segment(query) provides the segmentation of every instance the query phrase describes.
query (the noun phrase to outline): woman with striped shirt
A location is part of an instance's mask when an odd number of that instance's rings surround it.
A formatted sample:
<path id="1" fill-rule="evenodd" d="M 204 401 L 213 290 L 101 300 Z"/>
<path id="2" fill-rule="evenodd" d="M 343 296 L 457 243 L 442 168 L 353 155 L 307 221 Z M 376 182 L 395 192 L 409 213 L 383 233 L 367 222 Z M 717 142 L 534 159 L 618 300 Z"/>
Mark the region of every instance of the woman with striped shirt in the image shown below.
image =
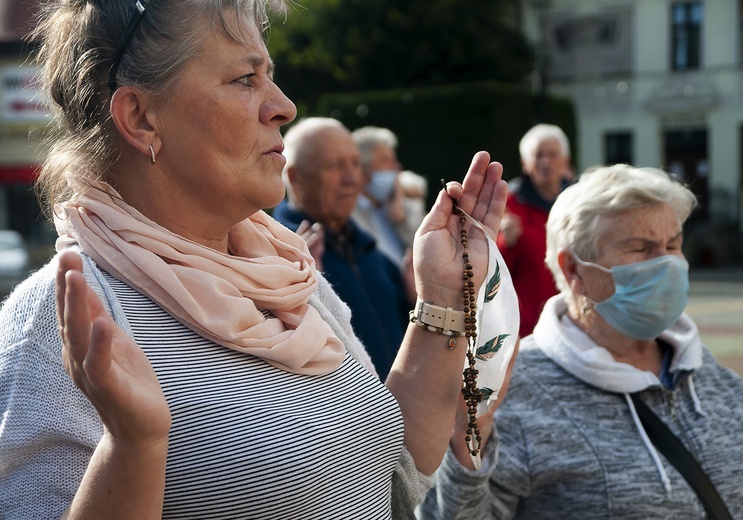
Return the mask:
<path id="1" fill-rule="evenodd" d="M 387 518 L 412 516 L 447 448 L 460 391 L 465 342 L 411 324 L 385 386 L 379 381 L 364 349 L 351 329 L 349 312 L 317 271 L 304 242 L 260 210 L 283 200 L 281 126 L 295 118 L 295 108 L 274 83 L 272 65 L 263 40 L 267 19 L 263 0 L 56 0 L 46 3 L 37 31 L 43 84 L 59 123 L 38 183 L 58 231 L 57 256 L 13 291 L 0 312 L 0 505 L 1 518 Z M 451 198 L 495 236 L 507 195 L 499 165 L 482 152 L 475 156 L 463 184 L 450 183 L 420 228 L 414 249 L 417 292 L 421 300 L 449 309 L 462 309 L 462 249 L 458 218 Z M 482 283 L 489 258 L 485 234 L 472 227 L 467 246 L 476 284 Z"/>

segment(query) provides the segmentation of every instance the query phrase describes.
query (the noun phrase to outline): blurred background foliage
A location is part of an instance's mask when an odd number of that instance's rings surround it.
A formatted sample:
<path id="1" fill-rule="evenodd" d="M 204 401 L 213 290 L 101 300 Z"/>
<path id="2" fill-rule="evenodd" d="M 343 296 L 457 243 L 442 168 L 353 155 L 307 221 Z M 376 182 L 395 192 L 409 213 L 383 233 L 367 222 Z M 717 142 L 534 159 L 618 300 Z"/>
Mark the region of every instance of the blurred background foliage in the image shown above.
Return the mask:
<path id="1" fill-rule="evenodd" d="M 522 82 L 534 68 L 534 51 L 518 29 L 515 18 L 517 11 L 514 0 L 479 0 L 475 3 L 456 0 L 298 0 L 290 5 L 287 17 L 275 16 L 269 42 L 269 49 L 277 69 L 277 78 L 287 94 L 297 100 L 311 99 L 329 91 L 342 92 L 436 85 L 483 80 L 496 80 L 511 83 Z"/>
<path id="2" fill-rule="evenodd" d="M 320 97 L 316 105 L 317 114 L 330 116 L 340 120 L 351 129 L 366 125 L 384 126 L 394 131 L 399 140 L 398 155 L 403 166 L 427 177 L 429 181 L 429 206 L 433 201 L 440 186 L 439 179 L 461 181 L 474 153 L 484 149 L 504 165 L 504 178 L 510 179 L 519 175 L 521 171 L 518 147 L 521 137 L 538 118 L 538 104 L 531 92 L 519 86 L 492 81 L 477 82 L 348 93 L 327 94 Z M 547 110 L 553 120 L 558 121 L 571 140 L 575 143 L 576 124 L 571 101 L 551 97 L 547 102 Z"/>
<path id="3" fill-rule="evenodd" d="M 274 16 L 267 46 L 276 66 L 276 82 L 297 105 L 299 116 L 330 116 L 339 119 L 351 129 L 370 124 L 387 127 L 396 133 L 400 141 L 398 153 L 404 166 L 428 177 L 435 194 L 438 178 L 461 179 L 474 152 L 484 149 L 504 164 L 506 179 L 519 175 L 518 140 L 526 130 L 549 115 L 549 121 L 562 126 L 574 143 L 575 123 L 571 104 L 565 100 L 542 100 L 533 91 L 531 78 L 535 65 L 535 51 L 519 30 L 519 0 L 479 0 L 475 2 L 451 0 L 297 0 L 290 5 L 288 14 Z"/>

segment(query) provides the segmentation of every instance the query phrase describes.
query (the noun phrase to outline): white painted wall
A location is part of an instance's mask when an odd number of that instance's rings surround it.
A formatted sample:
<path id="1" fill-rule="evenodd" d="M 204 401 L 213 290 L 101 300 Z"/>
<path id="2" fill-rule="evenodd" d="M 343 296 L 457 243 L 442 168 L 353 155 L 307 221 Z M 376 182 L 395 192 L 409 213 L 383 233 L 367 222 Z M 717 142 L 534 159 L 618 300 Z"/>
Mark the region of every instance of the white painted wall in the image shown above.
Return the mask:
<path id="1" fill-rule="evenodd" d="M 741 130 L 743 126 L 743 71 L 741 67 L 738 0 L 703 0 L 702 65 L 698 71 L 674 72 L 670 68 L 671 28 L 670 13 L 673 0 L 551 0 L 549 12 L 594 13 L 608 6 L 631 6 L 633 23 L 632 72 L 624 77 L 592 77 L 550 82 L 551 92 L 571 98 L 577 107 L 579 156 L 574 158 L 579 170 L 604 162 L 604 136 L 608 131 L 632 131 L 634 161 L 637 166 L 663 166 L 663 133 L 667 124 L 706 127 L 708 132 L 709 189 L 729 191 L 736 202 L 731 216 L 738 216 L 743 231 L 743 191 L 741 187 Z M 527 0 L 524 14 L 525 32 L 533 41 L 537 41 L 538 27 L 534 13 L 529 10 L 531 3 Z M 666 107 L 672 102 L 672 111 L 663 113 L 659 107 Z M 616 88 L 621 81 L 626 87 L 622 93 Z M 670 88 L 677 93 L 668 96 Z"/>

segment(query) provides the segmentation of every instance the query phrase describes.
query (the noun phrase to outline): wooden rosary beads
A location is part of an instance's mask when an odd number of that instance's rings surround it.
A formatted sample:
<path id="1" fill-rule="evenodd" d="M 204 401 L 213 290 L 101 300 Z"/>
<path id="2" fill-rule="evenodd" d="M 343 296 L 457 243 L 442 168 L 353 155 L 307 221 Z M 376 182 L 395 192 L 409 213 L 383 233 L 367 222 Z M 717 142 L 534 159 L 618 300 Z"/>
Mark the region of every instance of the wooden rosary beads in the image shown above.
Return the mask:
<path id="1" fill-rule="evenodd" d="M 468 450 L 473 457 L 478 457 L 482 440 L 481 434 L 477 422 L 477 408 L 483 398 L 483 394 L 477 386 L 477 377 L 476 360 L 475 356 L 477 345 L 477 291 L 472 280 L 474 275 L 467 250 L 468 237 L 466 229 L 466 215 L 457 204 L 457 200 L 453 199 L 454 209 L 459 214 L 460 228 L 460 238 L 463 249 L 462 255 L 464 267 L 463 272 L 463 297 L 465 317 L 465 335 L 467 342 L 467 354 L 468 365 L 463 372 L 463 379 L 462 394 L 467 406 L 469 420 L 465 438 Z M 445 183 L 442 178 L 442 183 L 446 189 Z"/>
<path id="2" fill-rule="evenodd" d="M 477 422 L 477 414 L 478 404 L 482 401 L 483 397 L 481 390 L 477 386 L 477 374 L 475 353 L 477 345 L 476 317 L 477 307 L 477 292 L 474 286 L 472 265 L 469 261 L 469 256 L 467 250 L 467 243 L 466 218 L 464 212 L 458 208 L 461 228 L 460 236 L 463 249 L 462 256 L 464 265 L 463 278 L 463 294 L 465 318 L 465 336 L 467 340 L 467 353 L 468 365 L 463 372 L 463 382 L 462 393 L 467 407 L 469 420 L 465 438 L 470 453 L 473 457 L 477 457 L 482 440 L 481 434 Z"/>

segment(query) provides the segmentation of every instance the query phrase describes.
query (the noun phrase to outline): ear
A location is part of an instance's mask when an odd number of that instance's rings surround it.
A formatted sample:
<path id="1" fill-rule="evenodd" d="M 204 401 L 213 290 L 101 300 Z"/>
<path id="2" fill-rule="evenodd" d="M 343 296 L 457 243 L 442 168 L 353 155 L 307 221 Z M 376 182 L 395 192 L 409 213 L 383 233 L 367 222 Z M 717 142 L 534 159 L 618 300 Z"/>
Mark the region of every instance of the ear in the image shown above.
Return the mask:
<path id="1" fill-rule="evenodd" d="M 299 178 L 299 173 L 295 164 L 287 167 L 283 173 L 283 178 L 286 191 L 290 202 L 296 205 L 301 204 L 301 200 L 298 200 L 297 193 L 301 196 L 302 188 L 301 183 L 296 183 Z"/>
<path id="2" fill-rule="evenodd" d="M 586 292 L 584 282 L 581 275 L 578 271 L 580 264 L 575 259 L 574 255 L 569 250 L 560 250 L 557 255 L 557 260 L 565 279 L 573 292 L 577 294 L 585 294 Z"/>
<path id="3" fill-rule="evenodd" d="M 525 175 L 529 175 L 530 173 L 528 163 L 522 157 L 520 160 L 522 174 L 523 172 Z"/>
<path id="4" fill-rule="evenodd" d="M 121 86 L 115 91 L 111 101 L 110 108 L 112 119 L 119 132 L 126 142 L 139 152 L 149 157 L 150 153 L 149 146 L 153 147 L 155 154 L 159 152 L 161 145 L 156 129 L 156 118 L 151 96 L 132 86 Z"/>
<path id="5" fill-rule="evenodd" d="M 285 178 L 288 184 L 293 185 L 297 177 L 297 172 L 296 167 L 292 165 L 293 166 L 288 166 L 285 171 Z"/>

